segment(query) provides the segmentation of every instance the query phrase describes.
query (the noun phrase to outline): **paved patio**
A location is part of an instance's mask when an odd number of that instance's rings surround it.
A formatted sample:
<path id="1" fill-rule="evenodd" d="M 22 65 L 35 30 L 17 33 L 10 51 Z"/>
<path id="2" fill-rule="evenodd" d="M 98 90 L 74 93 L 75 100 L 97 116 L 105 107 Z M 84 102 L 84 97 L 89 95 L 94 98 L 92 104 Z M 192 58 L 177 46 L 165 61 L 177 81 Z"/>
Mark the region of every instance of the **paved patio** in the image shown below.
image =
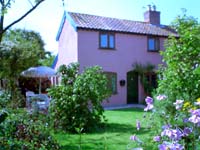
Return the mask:
<path id="1" fill-rule="evenodd" d="M 107 110 L 121 109 L 128 108 L 145 108 L 145 105 L 139 104 L 127 104 L 127 105 L 113 106 L 105 106 L 104 109 Z"/>

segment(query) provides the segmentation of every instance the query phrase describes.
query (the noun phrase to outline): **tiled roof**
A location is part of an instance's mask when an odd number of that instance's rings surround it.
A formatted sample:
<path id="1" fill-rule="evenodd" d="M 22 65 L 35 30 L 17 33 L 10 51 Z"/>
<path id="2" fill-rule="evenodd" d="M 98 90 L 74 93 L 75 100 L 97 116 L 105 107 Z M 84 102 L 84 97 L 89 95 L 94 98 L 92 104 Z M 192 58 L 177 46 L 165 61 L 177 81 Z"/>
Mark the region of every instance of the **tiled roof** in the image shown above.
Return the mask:
<path id="1" fill-rule="evenodd" d="M 155 25 L 144 22 L 134 21 L 121 19 L 105 17 L 93 15 L 84 14 L 71 12 L 68 12 L 75 24 L 76 28 L 86 29 L 99 30 L 103 30 L 121 32 L 131 33 L 142 34 L 150 35 L 167 36 L 171 35 L 176 36 L 178 36 L 174 31 L 168 28 L 170 27 L 163 25 Z"/>

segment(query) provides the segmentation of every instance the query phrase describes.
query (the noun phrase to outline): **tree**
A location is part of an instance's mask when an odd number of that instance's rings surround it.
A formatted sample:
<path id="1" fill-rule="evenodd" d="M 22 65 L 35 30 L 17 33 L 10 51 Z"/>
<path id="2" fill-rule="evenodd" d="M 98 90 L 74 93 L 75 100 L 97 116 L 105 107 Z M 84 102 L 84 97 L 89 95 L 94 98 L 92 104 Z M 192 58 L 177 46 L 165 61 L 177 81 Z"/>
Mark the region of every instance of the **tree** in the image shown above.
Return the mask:
<path id="1" fill-rule="evenodd" d="M 23 19 L 38 7 L 41 3 L 45 1 L 46 0 L 36 0 L 33 2 L 30 1 L 32 0 L 28 0 L 28 1 L 31 5 L 32 7 L 20 17 L 18 18 L 8 25 L 4 27 L 4 23 L 5 15 L 8 10 L 15 1 L 16 0 L 0 0 L 0 16 L 1 14 L 0 19 L 0 44 L 2 40 L 2 38 L 4 33 L 14 25 L 19 22 Z"/>
<path id="2" fill-rule="evenodd" d="M 60 128 L 64 130 L 73 132 L 77 132 L 77 128 L 85 131 L 90 131 L 99 125 L 105 119 L 103 113 L 103 108 L 101 104 L 103 100 L 110 96 L 107 84 L 107 78 L 103 73 L 101 68 L 97 66 L 85 68 L 85 70 L 81 73 L 79 73 L 79 64 L 73 63 L 68 66 L 63 65 L 59 69 L 62 79 L 61 85 L 54 87 L 49 90 L 49 94 L 52 98 L 50 106 L 50 116 L 55 128 Z"/>
<path id="3" fill-rule="evenodd" d="M 158 93 L 165 94 L 168 98 L 168 103 L 164 106 L 163 104 L 163 109 L 167 109 L 173 113 L 176 110 L 172 110 L 174 102 L 178 99 L 189 100 L 193 102 L 199 97 L 200 85 L 200 74 L 196 73 L 196 68 L 200 66 L 200 25 L 196 18 L 190 17 L 185 14 L 181 16 L 177 17 L 177 19 L 173 22 L 172 27 L 176 30 L 179 35 L 179 38 L 171 37 L 168 40 L 166 44 L 166 51 L 162 52 L 163 58 L 166 65 L 161 68 L 160 72 L 161 72 L 160 76 L 161 78 L 159 82 L 158 89 Z M 172 118 L 173 120 L 173 115 Z"/>
<path id="4" fill-rule="evenodd" d="M 1 58 L 0 57 L 1 63 L 1 77 L 10 77 L 14 76 L 18 77 L 21 72 L 22 71 L 30 67 L 31 66 L 35 66 L 39 64 L 39 60 L 45 57 L 44 43 L 39 33 L 37 33 L 33 31 L 29 31 L 18 29 L 14 29 L 16 30 L 11 30 L 6 33 L 4 38 L 3 39 L 2 44 L 0 48 Z"/>
<path id="5" fill-rule="evenodd" d="M 45 58 L 40 60 L 40 64 L 44 66 L 48 66 L 51 67 L 54 61 L 54 59 L 57 57 L 54 55 L 50 53 L 52 52 L 46 52 Z"/>
<path id="6" fill-rule="evenodd" d="M 7 79 L 9 92 L 10 90 L 13 97 L 15 92 L 16 94 L 16 90 L 18 82 L 17 82 L 21 72 L 31 66 L 35 66 L 39 64 L 39 60 L 44 58 L 45 57 L 44 44 L 43 40 L 39 34 L 33 31 L 29 31 L 18 29 L 14 30 L 11 30 L 7 31 L 4 37 L 0 47 L 0 62 L 1 60 L 0 69 L 0 78 L 5 79 Z"/>

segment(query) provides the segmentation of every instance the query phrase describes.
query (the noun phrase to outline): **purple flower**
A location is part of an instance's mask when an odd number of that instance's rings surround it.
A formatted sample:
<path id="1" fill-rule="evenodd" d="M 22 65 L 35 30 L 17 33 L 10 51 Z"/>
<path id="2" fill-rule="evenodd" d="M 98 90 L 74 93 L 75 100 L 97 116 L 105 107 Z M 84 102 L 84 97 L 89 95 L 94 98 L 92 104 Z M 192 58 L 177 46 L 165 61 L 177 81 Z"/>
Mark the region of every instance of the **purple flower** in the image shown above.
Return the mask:
<path id="1" fill-rule="evenodd" d="M 199 124 L 200 122 L 200 116 L 194 115 L 192 115 L 189 119 L 189 121 L 195 124 Z"/>
<path id="2" fill-rule="evenodd" d="M 147 96 L 145 99 L 145 101 L 147 105 L 144 109 L 144 111 L 147 111 L 153 109 L 154 105 L 153 107 L 153 99 L 151 97 Z"/>
<path id="3" fill-rule="evenodd" d="M 188 136 L 191 132 L 192 134 L 192 129 L 188 127 L 185 127 L 183 130 L 183 136 Z"/>
<path id="4" fill-rule="evenodd" d="M 151 104 L 147 104 L 147 105 L 144 109 L 144 111 L 147 111 L 153 109 L 154 106 Z"/>
<path id="5" fill-rule="evenodd" d="M 169 124 L 165 124 L 167 125 L 162 126 L 163 131 L 164 129 L 168 129 L 172 127 L 173 126 Z"/>
<path id="6" fill-rule="evenodd" d="M 165 129 L 161 132 L 161 136 L 167 136 L 171 138 L 173 133 L 171 129 Z"/>
<path id="7" fill-rule="evenodd" d="M 183 150 L 184 148 L 181 144 L 174 142 L 176 143 L 170 143 L 165 141 L 160 145 L 159 146 L 159 150 Z"/>
<path id="8" fill-rule="evenodd" d="M 181 109 L 183 104 L 184 100 L 177 100 L 175 101 L 177 102 L 173 103 L 176 107 L 176 111 L 177 110 Z"/>
<path id="9" fill-rule="evenodd" d="M 184 118 L 183 121 L 185 123 L 187 123 L 189 121 L 188 118 Z"/>
<path id="10" fill-rule="evenodd" d="M 166 98 L 168 97 L 165 95 L 159 95 L 155 98 L 160 101 L 167 99 Z"/>
<path id="11" fill-rule="evenodd" d="M 138 119 L 136 122 L 136 126 L 137 130 L 140 130 L 141 126 L 140 121 Z"/>
<path id="12" fill-rule="evenodd" d="M 145 98 L 146 105 L 147 104 L 153 104 L 153 98 L 152 98 L 148 96 Z"/>
<path id="13" fill-rule="evenodd" d="M 192 110 L 190 111 L 192 115 L 195 115 L 200 116 L 200 109 L 195 109 L 197 110 Z"/>
<path id="14" fill-rule="evenodd" d="M 177 143 L 171 143 L 169 146 L 170 150 L 183 150 L 184 148 L 181 144 Z"/>
<path id="15" fill-rule="evenodd" d="M 130 140 L 135 141 L 137 141 L 137 139 L 136 135 L 132 135 L 131 137 L 130 135 Z"/>
<path id="16" fill-rule="evenodd" d="M 167 144 L 168 143 L 164 141 L 161 145 L 158 146 L 159 150 L 169 150 L 169 148 Z"/>
<path id="17" fill-rule="evenodd" d="M 178 141 L 182 138 L 183 134 L 182 133 L 179 129 L 163 129 L 165 130 L 161 132 L 161 136 L 166 136 L 170 138 L 171 140 Z"/>
<path id="18" fill-rule="evenodd" d="M 190 111 L 192 116 L 188 119 L 189 121 L 195 124 L 198 124 L 199 126 L 200 122 L 200 109 L 195 109 L 197 110 L 192 110 Z"/>
<path id="19" fill-rule="evenodd" d="M 156 142 L 160 142 L 161 141 L 161 137 L 160 136 L 156 136 L 152 139 Z"/>

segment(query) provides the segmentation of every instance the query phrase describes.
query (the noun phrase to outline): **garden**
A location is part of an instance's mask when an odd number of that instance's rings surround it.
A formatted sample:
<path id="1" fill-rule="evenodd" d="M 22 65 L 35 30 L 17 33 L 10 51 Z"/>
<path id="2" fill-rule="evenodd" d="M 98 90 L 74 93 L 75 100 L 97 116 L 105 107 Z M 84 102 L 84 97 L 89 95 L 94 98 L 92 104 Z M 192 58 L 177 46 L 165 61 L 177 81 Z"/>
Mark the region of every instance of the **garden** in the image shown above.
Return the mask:
<path id="1" fill-rule="evenodd" d="M 0 67 L 2 68 L 0 74 L 1 79 L 6 79 L 8 87 L 0 94 L 0 150 L 14 149 L 32 150 L 36 149 L 47 150 L 51 149 L 76 150 L 96 150 L 111 150 L 115 149 L 122 150 L 147 150 L 151 149 L 168 150 L 196 150 L 200 149 L 200 25 L 196 19 L 183 14 L 177 17 L 172 24 L 172 28 L 179 34 L 179 37 L 169 37 L 165 45 L 165 51 L 161 52 L 165 65 L 160 66 L 158 73 L 158 88 L 152 91 L 151 97 L 147 96 L 145 99 L 146 105 L 144 109 L 135 108 L 112 110 L 104 110 L 101 104 L 103 100 L 110 96 L 111 93 L 107 85 L 107 78 L 103 73 L 103 69 L 98 66 L 89 67 L 79 74 L 79 63 L 73 63 L 67 66 L 63 65 L 59 68 L 58 73 L 62 78 L 61 85 L 52 87 L 47 90 L 52 99 L 47 113 L 43 113 L 37 110 L 29 114 L 24 106 L 24 100 L 17 86 L 16 82 L 19 77 L 19 73 L 25 68 L 20 62 L 19 57 L 13 57 L 22 54 L 19 56 L 28 62 L 30 58 L 21 51 L 27 51 L 27 44 L 24 45 L 25 49 L 22 49 L 23 43 L 19 35 L 26 35 L 26 31 L 22 31 L 9 32 L 0 47 L 1 61 Z M 17 36 L 18 43 L 9 45 L 9 43 L 5 41 L 9 39 L 12 40 L 14 36 Z M 43 60 L 45 55 L 42 51 L 38 51 L 38 54 L 43 54 Z M 18 48 L 17 44 L 22 46 Z M 36 55 L 33 56 L 36 60 Z M 15 66 L 12 65 L 18 62 Z M 28 33 L 33 35 L 35 33 Z M 38 60 L 37 63 L 42 62 Z"/>

